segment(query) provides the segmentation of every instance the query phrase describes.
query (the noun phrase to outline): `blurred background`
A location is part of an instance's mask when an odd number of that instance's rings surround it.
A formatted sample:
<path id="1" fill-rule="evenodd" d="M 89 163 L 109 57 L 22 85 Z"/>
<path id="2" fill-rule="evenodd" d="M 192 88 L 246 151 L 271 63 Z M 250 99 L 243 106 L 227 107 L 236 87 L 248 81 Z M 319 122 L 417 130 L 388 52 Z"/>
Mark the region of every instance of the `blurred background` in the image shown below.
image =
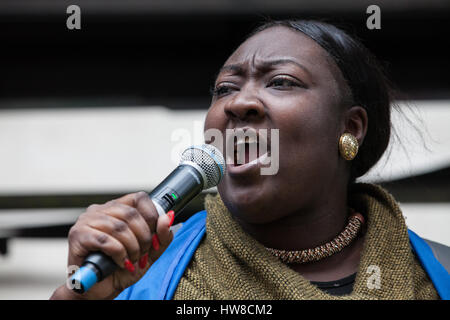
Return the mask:
<path id="1" fill-rule="evenodd" d="M 356 34 L 371 51 L 386 64 L 389 75 L 402 93 L 398 101 L 401 113 L 394 114 L 393 119 L 396 134 L 386 155 L 374 169 L 360 180 L 380 183 L 399 200 L 409 228 L 426 238 L 450 245 L 450 103 L 449 58 L 450 2 L 445 0 L 350 1 L 296 0 L 261 1 L 243 0 L 156 0 L 152 1 L 86 0 L 1 0 L 0 8 L 0 299 L 48 299 L 56 287 L 64 283 L 67 254 L 66 236 L 70 227 L 89 204 L 105 202 L 124 194 L 141 190 L 149 191 L 176 166 L 179 153 L 185 147 L 202 141 L 203 122 L 210 100 L 209 90 L 220 66 L 251 30 L 266 18 L 323 18 Z M 74 3 L 81 8 L 81 30 L 68 30 L 66 8 Z M 374 4 L 381 8 L 381 30 L 369 30 L 366 25 L 368 6 Z M 184 210 L 179 221 L 202 208 L 200 197 Z"/>

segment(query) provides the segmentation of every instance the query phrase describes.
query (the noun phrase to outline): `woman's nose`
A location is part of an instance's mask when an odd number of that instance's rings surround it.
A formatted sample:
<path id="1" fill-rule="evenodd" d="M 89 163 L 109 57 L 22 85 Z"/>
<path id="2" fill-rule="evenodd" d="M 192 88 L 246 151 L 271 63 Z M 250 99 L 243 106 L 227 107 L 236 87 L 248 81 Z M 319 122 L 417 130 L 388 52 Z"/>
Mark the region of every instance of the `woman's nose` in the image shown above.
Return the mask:
<path id="1" fill-rule="evenodd" d="M 225 105 L 224 110 L 225 114 L 231 119 L 248 120 L 251 118 L 260 118 L 264 117 L 265 113 L 264 105 L 260 99 L 258 99 L 257 95 L 249 90 L 242 89 Z"/>

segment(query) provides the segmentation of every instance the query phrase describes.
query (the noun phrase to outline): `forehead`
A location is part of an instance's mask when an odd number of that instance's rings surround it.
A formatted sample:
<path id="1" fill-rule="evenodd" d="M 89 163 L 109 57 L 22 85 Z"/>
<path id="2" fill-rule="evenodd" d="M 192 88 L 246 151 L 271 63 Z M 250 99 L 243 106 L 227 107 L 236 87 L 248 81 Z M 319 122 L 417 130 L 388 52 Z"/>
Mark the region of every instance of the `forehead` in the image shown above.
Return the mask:
<path id="1" fill-rule="evenodd" d="M 242 43 L 229 58 L 226 63 L 242 62 L 254 56 L 264 59 L 271 58 L 275 56 L 289 56 L 306 59 L 317 58 L 322 55 L 325 59 L 324 50 L 311 39 L 302 33 L 283 26 L 276 26 L 264 30 L 251 37 Z"/>
<path id="2" fill-rule="evenodd" d="M 335 79 L 337 79 L 335 72 L 337 67 L 324 49 L 313 40 L 301 32 L 282 26 L 275 26 L 264 30 L 251 37 L 241 44 L 231 56 L 227 60 L 224 65 L 237 64 L 249 65 L 263 61 L 288 58 L 295 60 L 305 66 L 314 73 L 331 76 Z"/>

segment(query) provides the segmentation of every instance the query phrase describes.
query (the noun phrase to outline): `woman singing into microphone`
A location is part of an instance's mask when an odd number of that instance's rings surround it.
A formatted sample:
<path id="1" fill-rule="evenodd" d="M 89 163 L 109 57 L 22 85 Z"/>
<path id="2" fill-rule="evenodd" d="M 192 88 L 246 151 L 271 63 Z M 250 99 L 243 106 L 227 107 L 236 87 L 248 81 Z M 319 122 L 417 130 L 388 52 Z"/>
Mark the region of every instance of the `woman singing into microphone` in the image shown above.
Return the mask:
<path id="1" fill-rule="evenodd" d="M 214 84 L 212 100 L 205 122 L 205 130 L 218 129 L 225 137 L 227 129 L 279 130 L 279 168 L 275 175 L 263 175 L 248 164 L 227 163 L 226 173 L 219 185 L 217 196 L 206 196 L 205 210 L 192 216 L 174 236 L 170 229 L 174 214 L 158 216 L 152 202 L 145 192 L 128 195 L 101 205 L 90 206 L 71 229 L 69 236 L 69 265 L 80 265 L 90 251 L 104 251 L 122 268 L 84 294 L 77 294 L 64 285 L 55 290 L 52 299 L 432 299 L 449 298 L 450 277 L 442 264 L 435 258 L 424 253 L 434 252 L 421 238 L 407 228 L 401 210 L 392 195 L 378 185 L 358 183 L 354 180 L 363 175 L 380 159 L 389 144 L 391 128 L 390 116 L 392 99 L 391 89 L 377 61 L 363 45 L 338 28 L 319 21 L 293 20 L 269 22 L 255 30 L 231 55 L 220 70 Z M 441 255 L 450 255 L 446 247 L 440 245 Z"/>

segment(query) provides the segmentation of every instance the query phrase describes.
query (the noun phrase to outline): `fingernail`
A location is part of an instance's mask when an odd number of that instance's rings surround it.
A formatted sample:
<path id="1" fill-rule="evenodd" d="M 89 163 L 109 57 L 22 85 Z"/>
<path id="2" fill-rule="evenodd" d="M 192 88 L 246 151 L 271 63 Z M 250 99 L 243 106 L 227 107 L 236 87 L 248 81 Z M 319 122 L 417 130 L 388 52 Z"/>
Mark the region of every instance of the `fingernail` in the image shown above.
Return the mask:
<path id="1" fill-rule="evenodd" d="M 148 260 L 148 253 L 144 254 L 140 259 L 139 262 L 139 266 L 142 270 L 143 269 L 146 267 Z"/>
<path id="2" fill-rule="evenodd" d="M 169 210 L 171 211 L 167 212 L 167 214 L 169 217 L 170 218 L 169 227 L 172 226 L 172 225 L 174 221 L 174 214 L 175 214 L 173 210 Z"/>
<path id="3" fill-rule="evenodd" d="M 124 267 L 131 273 L 133 273 L 135 270 L 135 268 L 131 261 L 128 259 L 127 258 L 124 262 Z"/>
<path id="4" fill-rule="evenodd" d="M 158 251 L 160 246 L 159 240 L 157 234 L 154 234 L 152 238 L 152 245 L 155 250 Z"/>

